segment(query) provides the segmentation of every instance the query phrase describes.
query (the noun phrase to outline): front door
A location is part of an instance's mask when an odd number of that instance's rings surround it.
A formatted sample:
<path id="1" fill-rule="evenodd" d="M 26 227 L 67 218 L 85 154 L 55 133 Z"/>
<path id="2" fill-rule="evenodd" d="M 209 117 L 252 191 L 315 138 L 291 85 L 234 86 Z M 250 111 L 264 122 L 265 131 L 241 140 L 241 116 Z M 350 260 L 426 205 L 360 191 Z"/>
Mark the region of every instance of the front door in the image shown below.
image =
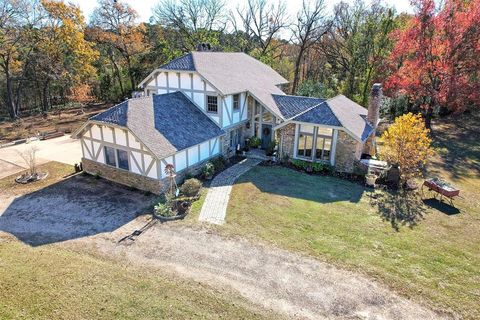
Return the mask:
<path id="1" fill-rule="evenodd" d="M 261 134 L 262 140 L 262 147 L 263 149 L 267 148 L 267 147 L 271 140 L 272 136 L 272 125 L 264 124 L 262 124 L 262 130 Z"/>

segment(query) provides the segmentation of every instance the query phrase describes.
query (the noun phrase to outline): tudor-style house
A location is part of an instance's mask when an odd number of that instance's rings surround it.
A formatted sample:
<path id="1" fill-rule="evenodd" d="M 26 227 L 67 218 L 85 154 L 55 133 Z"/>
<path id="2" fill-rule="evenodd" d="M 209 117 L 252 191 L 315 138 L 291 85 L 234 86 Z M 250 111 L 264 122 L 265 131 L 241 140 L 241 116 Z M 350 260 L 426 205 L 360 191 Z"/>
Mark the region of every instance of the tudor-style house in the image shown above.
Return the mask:
<path id="1" fill-rule="evenodd" d="M 374 143 L 373 138 L 379 115 L 380 85 L 374 85 L 368 110 L 341 95 L 328 99 L 286 95 L 281 89 L 288 81 L 268 66 L 244 53 L 204 52 L 191 52 L 168 63 L 151 72 L 139 85 L 145 96 L 127 100 L 89 119 L 73 136 L 80 139 L 83 153 L 82 163 L 85 171 L 121 183 L 157 193 L 161 192 L 165 185 L 165 164 L 173 164 L 178 174 L 198 170 L 208 159 L 221 155 L 231 157 L 238 146 L 243 146 L 246 139 L 255 136 L 261 139 L 263 149 L 273 140 L 277 140 L 279 157 L 329 163 L 339 171 L 352 172 L 362 153 L 370 153 Z"/>

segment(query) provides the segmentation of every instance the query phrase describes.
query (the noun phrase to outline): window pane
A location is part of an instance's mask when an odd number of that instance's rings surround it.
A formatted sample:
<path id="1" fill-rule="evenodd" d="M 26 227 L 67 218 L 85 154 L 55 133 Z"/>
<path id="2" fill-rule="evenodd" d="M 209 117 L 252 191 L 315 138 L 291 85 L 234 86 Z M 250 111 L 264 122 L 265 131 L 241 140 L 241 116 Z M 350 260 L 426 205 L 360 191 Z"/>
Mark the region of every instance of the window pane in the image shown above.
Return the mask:
<path id="1" fill-rule="evenodd" d="M 312 156 L 313 142 L 313 135 L 306 135 L 305 150 L 305 157 L 310 157 Z"/>
<path id="2" fill-rule="evenodd" d="M 328 138 L 325 138 L 317 137 L 316 153 L 315 154 L 316 158 L 320 160 L 329 160 L 330 158 L 330 152 L 331 148 L 332 140 Z"/>
<path id="3" fill-rule="evenodd" d="M 128 154 L 126 151 L 122 150 L 117 150 L 118 163 L 118 167 L 122 169 L 129 170 L 129 167 Z"/>
<path id="4" fill-rule="evenodd" d="M 235 110 L 239 109 L 240 105 L 239 100 L 239 94 L 235 94 L 237 95 L 233 95 L 233 109 Z"/>
<path id="5" fill-rule="evenodd" d="M 300 125 L 300 132 L 304 133 L 308 133 L 313 134 L 314 132 L 314 126 L 312 125 L 302 125 L 304 124 Z"/>
<path id="6" fill-rule="evenodd" d="M 318 128 L 318 135 L 326 136 L 331 137 L 333 133 L 333 130 L 329 128 L 319 127 Z"/>
<path id="7" fill-rule="evenodd" d="M 317 138 L 316 149 L 316 153 L 315 155 L 316 159 L 321 159 L 322 157 L 322 152 L 324 144 L 324 138 L 318 137 Z"/>
<path id="8" fill-rule="evenodd" d="M 207 110 L 208 112 L 212 112 L 216 113 L 218 112 L 218 108 L 217 97 L 215 96 L 207 96 Z"/>
<path id="9" fill-rule="evenodd" d="M 255 100 L 255 115 L 259 115 L 261 112 L 262 111 L 262 107 L 259 102 Z"/>
<path id="10" fill-rule="evenodd" d="M 330 139 L 325 139 L 324 149 L 323 154 L 323 160 L 329 160 L 330 158 L 330 153 L 332 140 Z"/>
<path id="11" fill-rule="evenodd" d="M 262 117 L 263 119 L 261 120 L 265 123 L 271 123 L 273 121 L 273 117 L 271 113 L 269 112 L 265 112 Z"/>
<path id="12" fill-rule="evenodd" d="M 297 143 L 297 156 L 304 156 L 305 138 L 305 136 L 300 134 Z"/>
<path id="13" fill-rule="evenodd" d="M 105 146 L 104 148 L 105 154 L 105 161 L 107 165 L 114 166 L 116 167 L 115 152 L 113 148 Z"/>

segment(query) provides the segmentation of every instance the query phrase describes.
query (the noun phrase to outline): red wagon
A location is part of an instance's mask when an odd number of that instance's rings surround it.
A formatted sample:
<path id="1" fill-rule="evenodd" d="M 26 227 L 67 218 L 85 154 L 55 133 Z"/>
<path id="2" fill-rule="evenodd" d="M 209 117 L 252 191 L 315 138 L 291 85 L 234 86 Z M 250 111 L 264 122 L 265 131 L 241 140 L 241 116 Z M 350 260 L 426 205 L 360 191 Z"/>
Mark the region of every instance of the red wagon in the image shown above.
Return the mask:
<path id="1" fill-rule="evenodd" d="M 431 179 L 425 180 L 422 186 L 422 194 L 423 192 L 423 188 L 426 187 L 431 191 L 435 192 L 440 195 L 440 201 L 442 201 L 443 197 L 446 197 L 449 201 L 452 206 L 453 206 L 453 198 L 459 196 L 460 192 L 460 190 L 452 186 L 446 182 L 437 178 L 433 178 Z"/>

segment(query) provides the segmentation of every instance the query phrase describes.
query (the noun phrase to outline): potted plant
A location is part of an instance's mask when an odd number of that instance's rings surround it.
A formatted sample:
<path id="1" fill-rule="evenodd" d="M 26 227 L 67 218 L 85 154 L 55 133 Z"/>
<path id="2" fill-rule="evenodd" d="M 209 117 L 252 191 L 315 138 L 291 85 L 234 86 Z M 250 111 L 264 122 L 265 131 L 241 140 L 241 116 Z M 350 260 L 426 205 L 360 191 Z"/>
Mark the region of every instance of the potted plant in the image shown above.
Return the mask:
<path id="1" fill-rule="evenodd" d="M 208 180 L 212 179 L 214 172 L 215 174 L 215 169 L 213 163 L 209 161 L 208 161 L 205 165 L 202 170 L 202 172 L 205 178 Z"/>
<path id="2" fill-rule="evenodd" d="M 250 138 L 249 142 L 249 146 L 252 148 L 260 148 L 262 142 L 260 138 L 254 136 Z"/>
<path id="3" fill-rule="evenodd" d="M 377 179 L 378 178 L 377 175 L 376 175 L 372 173 L 369 173 L 365 175 L 366 181 L 366 185 L 374 187 Z"/>

